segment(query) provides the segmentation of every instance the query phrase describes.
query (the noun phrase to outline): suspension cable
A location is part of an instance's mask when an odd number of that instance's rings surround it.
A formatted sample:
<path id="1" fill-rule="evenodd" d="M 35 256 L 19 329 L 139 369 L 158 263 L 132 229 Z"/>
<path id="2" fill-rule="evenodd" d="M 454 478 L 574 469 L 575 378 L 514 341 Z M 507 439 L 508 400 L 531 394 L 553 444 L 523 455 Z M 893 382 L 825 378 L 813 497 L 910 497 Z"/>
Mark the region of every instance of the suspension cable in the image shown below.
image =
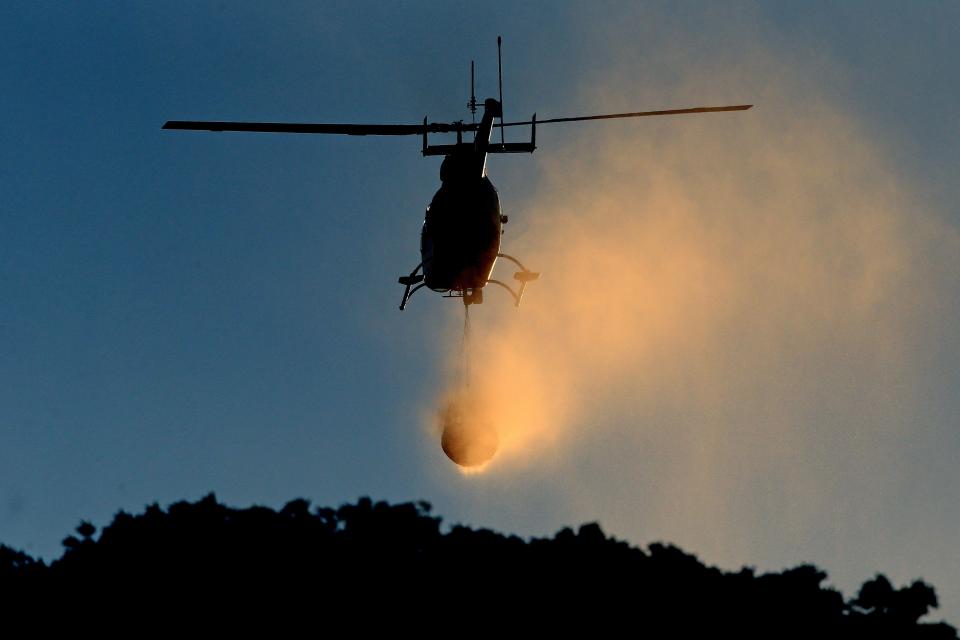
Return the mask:
<path id="1" fill-rule="evenodd" d="M 468 388 L 470 384 L 470 324 L 469 305 L 464 305 L 465 313 L 461 349 L 461 366 L 462 384 L 464 388 Z"/>

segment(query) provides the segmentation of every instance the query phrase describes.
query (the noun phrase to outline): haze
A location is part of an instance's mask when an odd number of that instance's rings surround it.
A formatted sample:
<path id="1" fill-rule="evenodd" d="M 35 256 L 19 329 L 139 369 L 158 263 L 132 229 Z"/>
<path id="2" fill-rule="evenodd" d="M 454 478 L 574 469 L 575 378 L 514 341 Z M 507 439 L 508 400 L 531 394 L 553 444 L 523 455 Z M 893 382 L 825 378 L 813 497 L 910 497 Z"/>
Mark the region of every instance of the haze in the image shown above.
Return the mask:
<path id="1" fill-rule="evenodd" d="M 923 577 L 939 590 L 942 616 L 955 623 L 960 606 L 957 403 L 960 248 L 956 177 L 960 162 L 956 48 L 960 16 L 954 4 L 877 4 L 648 4 L 477 6 L 287 4 L 281 13 L 256 4 L 6 6 L 0 10 L 0 111 L 4 305 L 0 314 L 0 541 L 50 556 L 81 517 L 102 525 L 116 510 L 216 493 L 226 503 L 280 505 L 297 495 L 332 504 L 357 498 L 429 499 L 446 519 L 536 535 L 590 519 L 638 545 L 665 539 L 728 569 L 745 563 L 767 570 L 813 561 L 847 591 L 880 570 L 899 583 Z M 398 277 L 416 265 L 421 211 L 437 186 L 439 161 L 419 159 L 419 140 L 172 134 L 158 129 L 167 118 L 407 122 L 466 118 L 470 58 L 478 62 L 478 96 L 495 93 L 495 36 L 504 35 L 505 109 L 509 119 L 751 102 L 748 112 L 542 128 L 534 157 L 494 157 L 488 166 L 510 219 L 503 248 L 544 275 L 529 287 L 519 312 L 495 290 L 473 312 L 475 381 L 501 431 L 501 452 L 482 473 L 465 476 L 446 460 L 433 431 L 436 405 L 455 376 L 462 307 L 422 293 L 400 314 Z"/>

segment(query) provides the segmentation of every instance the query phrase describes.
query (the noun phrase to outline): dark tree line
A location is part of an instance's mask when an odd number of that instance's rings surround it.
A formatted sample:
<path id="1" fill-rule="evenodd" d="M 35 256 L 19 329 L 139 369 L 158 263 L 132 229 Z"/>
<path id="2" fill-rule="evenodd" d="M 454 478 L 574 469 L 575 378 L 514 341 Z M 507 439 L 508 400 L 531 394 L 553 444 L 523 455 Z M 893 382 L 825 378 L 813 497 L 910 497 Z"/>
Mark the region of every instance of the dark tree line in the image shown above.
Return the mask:
<path id="1" fill-rule="evenodd" d="M 153 504 L 138 516 L 121 512 L 97 535 L 95 526 L 85 521 L 64 542 L 64 555 L 48 564 L 5 546 L 0 546 L 0 602 L 8 613 L 53 611 L 63 605 L 77 605 L 100 618 L 120 610 L 145 614 L 195 607 L 207 617 L 227 614 L 234 625 L 246 616 L 309 616 L 315 625 L 348 621 L 356 628 L 375 628 L 400 619 L 406 629 L 503 634 L 510 629 L 546 630 L 621 629 L 640 637 L 702 637 L 728 633 L 740 637 L 881 638 L 957 639 L 956 629 L 944 623 L 920 622 L 938 604 L 934 589 L 921 581 L 897 589 L 882 574 L 864 584 L 856 596 L 846 601 L 840 592 L 823 585 L 827 574 L 808 564 L 778 573 L 758 574 L 748 567 L 732 573 L 709 567 L 674 546 L 654 543 L 645 551 L 605 535 L 597 523 L 560 531 L 552 538 L 525 540 L 487 530 L 456 526 L 445 532 L 427 503 L 388 504 L 367 499 L 337 508 L 312 508 L 306 500 L 294 500 L 279 510 L 262 507 L 236 509 L 220 504 L 211 494 L 195 503 L 179 502 L 164 510 Z"/>

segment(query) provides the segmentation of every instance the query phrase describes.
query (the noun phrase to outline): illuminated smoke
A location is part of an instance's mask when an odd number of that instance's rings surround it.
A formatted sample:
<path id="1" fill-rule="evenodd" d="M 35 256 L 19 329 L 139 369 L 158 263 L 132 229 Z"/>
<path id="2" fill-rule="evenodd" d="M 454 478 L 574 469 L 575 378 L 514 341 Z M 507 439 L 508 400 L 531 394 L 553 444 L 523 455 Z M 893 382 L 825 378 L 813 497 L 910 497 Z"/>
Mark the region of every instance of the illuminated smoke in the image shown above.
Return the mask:
<path id="1" fill-rule="evenodd" d="M 829 568 L 835 585 L 849 590 L 879 570 L 901 583 L 923 576 L 941 587 L 941 601 L 956 608 L 955 498 L 957 438 L 954 383 L 960 354 L 960 233 L 926 197 L 923 177 L 907 175 L 897 163 L 906 152 L 872 123 L 872 104 L 850 104 L 844 70 L 812 48 L 799 49 L 760 23 L 712 19 L 709 8 L 695 33 L 676 33 L 677 21 L 640 8 L 625 11 L 601 33 L 584 34 L 595 60 L 610 61 L 609 72 L 575 81 L 581 98 L 573 107 L 543 106 L 542 117 L 718 104 L 755 103 L 748 112 L 543 127 L 538 133 L 535 178 L 520 183 L 497 158 L 490 167 L 510 217 L 503 248 L 543 275 L 528 287 L 519 312 L 492 288 L 484 305 L 473 308 L 472 389 L 484 398 L 485 418 L 498 429 L 499 451 L 478 477 L 442 480 L 453 504 L 478 519 L 504 513 L 501 525 L 543 533 L 545 524 L 601 519 L 605 529 L 635 541 L 669 540 L 729 569 L 748 564 L 773 570 L 808 560 Z M 430 407 L 432 429 L 446 395 L 458 390 L 458 334 L 449 338 L 449 386 Z M 499 262 L 494 276 L 509 281 L 513 269 Z M 452 328 L 463 310 L 450 305 Z"/>
<path id="2" fill-rule="evenodd" d="M 824 447 L 834 463 L 868 438 L 878 445 L 896 439 L 911 399 L 910 320 L 915 310 L 929 305 L 939 286 L 927 271 L 929 255 L 953 255 L 957 233 L 922 211 L 884 159 L 888 155 L 842 107 L 824 98 L 813 83 L 816 73 L 792 72 L 756 50 L 718 69 L 677 68 L 676 75 L 686 80 L 630 92 L 634 68 L 617 68 L 587 87 L 584 112 L 754 102 L 758 106 L 746 112 L 595 124 L 541 134 L 541 180 L 515 218 L 529 220 L 527 236 L 506 235 L 504 248 L 544 275 L 530 286 L 518 314 L 492 295 L 476 314 L 473 383 L 488 421 L 497 428 L 500 448 L 493 469 L 536 464 L 545 452 L 573 442 L 636 434 L 673 458 L 672 470 L 707 496 L 723 489 L 712 473 L 727 464 L 760 475 L 794 452 Z M 440 412 L 456 385 L 438 403 Z"/>

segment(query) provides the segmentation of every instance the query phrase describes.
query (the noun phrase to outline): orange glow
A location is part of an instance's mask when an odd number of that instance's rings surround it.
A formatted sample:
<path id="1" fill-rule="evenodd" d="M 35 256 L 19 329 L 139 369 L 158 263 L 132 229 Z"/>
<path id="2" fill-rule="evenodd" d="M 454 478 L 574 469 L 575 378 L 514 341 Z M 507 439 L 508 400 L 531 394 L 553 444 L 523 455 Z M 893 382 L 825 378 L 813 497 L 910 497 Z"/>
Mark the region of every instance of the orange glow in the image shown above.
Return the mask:
<path id="1" fill-rule="evenodd" d="M 789 517 L 800 521 L 830 507 L 830 481 L 816 466 L 833 457 L 832 474 L 844 473 L 843 456 L 878 466 L 909 421 L 911 367 L 909 326 L 916 309 L 929 308 L 940 284 L 926 255 L 947 256 L 946 272 L 957 266 L 958 232 L 927 214 L 885 160 L 889 155 L 843 107 L 823 99 L 807 77 L 746 56 L 742 65 L 710 73 L 685 68 L 677 71 L 685 83 L 620 94 L 608 88 L 631 88 L 635 68 L 616 69 L 587 89 L 583 113 L 706 103 L 757 102 L 752 111 L 550 130 L 536 155 L 540 177 L 525 195 L 501 193 L 512 220 L 502 247 L 543 276 L 529 286 L 518 312 L 492 288 L 484 305 L 472 308 L 472 387 L 484 400 L 485 417 L 498 429 L 499 450 L 487 477 L 566 456 L 583 442 L 598 447 L 637 443 L 636 468 L 617 469 L 616 477 L 628 487 L 650 467 L 662 471 L 658 481 L 671 484 L 671 503 L 647 502 L 646 518 L 685 524 L 687 532 L 731 516 L 721 513 L 735 488 L 782 470 L 792 502 Z M 457 371 L 460 338 L 450 340 L 450 371 Z M 797 467 L 812 450 L 826 452 Z M 571 483 L 571 500 L 583 490 Z M 527 233 L 515 235 L 521 220 Z"/>

